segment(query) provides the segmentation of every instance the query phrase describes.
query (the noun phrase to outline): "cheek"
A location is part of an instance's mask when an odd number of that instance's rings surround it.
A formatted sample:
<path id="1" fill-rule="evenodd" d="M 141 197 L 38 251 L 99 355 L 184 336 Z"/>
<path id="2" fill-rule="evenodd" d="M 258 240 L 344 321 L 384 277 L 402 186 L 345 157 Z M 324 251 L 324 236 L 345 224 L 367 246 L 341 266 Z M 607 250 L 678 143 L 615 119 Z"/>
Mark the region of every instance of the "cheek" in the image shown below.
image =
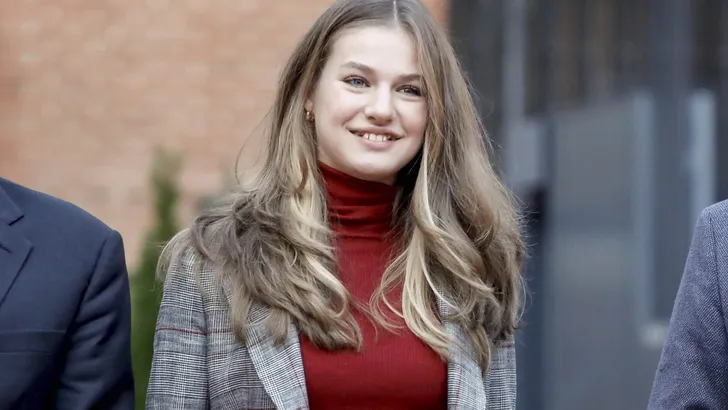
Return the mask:
<path id="1" fill-rule="evenodd" d="M 339 126 L 343 124 L 357 113 L 361 105 L 358 96 L 348 93 L 334 85 L 321 89 L 316 98 L 316 106 L 317 116 L 326 127 Z"/>
<path id="2" fill-rule="evenodd" d="M 421 141 L 424 137 L 427 122 L 426 111 L 423 107 L 408 107 L 409 109 L 402 112 L 402 123 L 408 136 L 417 138 Z"/>
<path id="3" fill-rule="evenodd" d="M 342 126 L 346 121 L 347 111 L 344 104 L 335 104 L 332 99 L 319 99 L 315 112 L 315 128 L 319 141 L 324 142 L 339 139 Z"/>
<path id="4" fill-rule="evenodd" d="M 343 126 L 357 116 L 362 110 L 361 97 L 348 93 L 339 93 L 335 99 L 331 100 L 330 105 L 329 104 L 331 114 L 330 119 L 333 123 L 334 126 Z"/>
<path id="5" fill-rule="evenodd" d="M 416 138 L 410 138 L 409 143 L 407 148 L 408 156 L 414 157 L 415 154 L 422 149 L 424 142 L 424 135 L 418 135 L 418 137 Z"/>

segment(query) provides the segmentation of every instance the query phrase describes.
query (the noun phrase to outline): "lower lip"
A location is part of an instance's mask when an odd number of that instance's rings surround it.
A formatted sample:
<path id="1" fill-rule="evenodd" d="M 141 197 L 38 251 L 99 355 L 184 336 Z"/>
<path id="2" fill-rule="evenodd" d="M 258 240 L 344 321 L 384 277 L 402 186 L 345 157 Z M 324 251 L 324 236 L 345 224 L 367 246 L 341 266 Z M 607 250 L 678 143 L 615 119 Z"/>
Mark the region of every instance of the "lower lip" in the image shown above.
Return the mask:
<path id="1" fill-rule="evenodd" d="M 353 133 L 350 133 L 355 137 L 360 140 L 364 143 L 369 147 L 373 149 L 385 149 L 391 146 L 397 140 L 393 139 L 389 140 L 381 141 L 370 140 Z"/>

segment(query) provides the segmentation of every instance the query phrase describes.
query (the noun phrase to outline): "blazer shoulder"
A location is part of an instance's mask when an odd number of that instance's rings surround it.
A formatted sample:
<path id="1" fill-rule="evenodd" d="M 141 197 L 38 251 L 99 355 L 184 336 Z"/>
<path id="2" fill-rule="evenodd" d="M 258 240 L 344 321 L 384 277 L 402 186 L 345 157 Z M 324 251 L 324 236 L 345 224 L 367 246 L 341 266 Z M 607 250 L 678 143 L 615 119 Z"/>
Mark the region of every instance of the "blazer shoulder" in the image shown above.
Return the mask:
<path id="1" fill-rule="evenodd" d="M 728 200 L 725 200 L 709 206 L 703 210 L 703 217 L 708 217 L 711 223 L 715 226 L 728 228 Z"/>
<path id="2" fill-rule="evenodd" d="M 25 223 L 30 223 L 34 225 L 41 224 L 46 227 L 55 228 L 66 234 L 79 234 L 106 237 L 113 231 L 108 225 L 86 210 L 75 204 L 55 196 L 0 178 L 0 192 L 4 191 L 9 199 L 24 214 Z"/>
<path id="3" fill-rule="evenodd" d="M 162 280 L 167 288 L 177 288 L 181 287 L 189 289 L 195 288 L 206 293 L 222 288 L 217 270 L 215 266 L 195 249 L 191 244 L 185 242 L 184 236 L 188 233 L 186 231 L 182 231 L 175 236 L 168 244 L 164 251 L 160 261 Z"/>

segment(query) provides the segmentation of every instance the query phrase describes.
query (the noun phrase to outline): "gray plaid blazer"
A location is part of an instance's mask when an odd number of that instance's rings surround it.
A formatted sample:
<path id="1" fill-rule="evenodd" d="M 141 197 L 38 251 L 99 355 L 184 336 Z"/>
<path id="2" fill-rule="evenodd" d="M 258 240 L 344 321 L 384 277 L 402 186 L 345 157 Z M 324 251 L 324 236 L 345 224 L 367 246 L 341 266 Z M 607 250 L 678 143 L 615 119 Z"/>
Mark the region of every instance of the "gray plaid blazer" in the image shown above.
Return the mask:
<path id="1" fill-rule="evenodd" d="M 189 251 L 170 267 L 166 281 L 156 329 L 153 363 L 146 399 L 146 409 L 157 410 L 269 410 L 309 410 L 298 333 L 292 325 L 284 345 L 278 346 L 260 329 L 248 329 L 246 344 L 242 344 L 235 339 L 228 314 L 229 305 L 226 295 L 213 284 L 213 271 L 203 265 L 200 276 L 193 273 L 197 258 Z M 448 408 L 452 410 L 514 410 L 516 390 L 515 350 L 512 341 L 494 350 L 488 372 L 484 375 L 475 359 L 469 341 L 456 325 L 448 323 L 446 327 L 451 336 L 462 342 L 465 349 L 453 347 L 448 367 Z M 266 307 L 254 304 L 250 320 L 257 321 L 266 314 Z M 441 314 L 448 313 L 447 307 L 443 303 L 439 307 Z"/>

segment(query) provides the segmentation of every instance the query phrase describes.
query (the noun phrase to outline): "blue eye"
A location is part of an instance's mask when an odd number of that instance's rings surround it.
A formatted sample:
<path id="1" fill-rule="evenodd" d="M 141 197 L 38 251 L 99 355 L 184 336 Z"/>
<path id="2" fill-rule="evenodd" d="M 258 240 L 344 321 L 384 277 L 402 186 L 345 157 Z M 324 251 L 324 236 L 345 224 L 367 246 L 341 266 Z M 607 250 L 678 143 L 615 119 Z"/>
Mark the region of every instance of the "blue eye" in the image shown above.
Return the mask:
<path id="1" fill-rule="evenodd" d="M 344 80 L 344 82 L 355 87 L 363 87 L 368 86 L 366 82 L 363 78 L 354 76 L 355 77 L 349 77 Z"/>
<path id="2" fill-rule="evenodd" d="M 419 88 L 412 86 L 405 86 L 407 87 L 403 87 L 401 90 L 408 94 L 410 94 L 416 96 L 421 96 L 422 94 L 421 90 Z"/>

